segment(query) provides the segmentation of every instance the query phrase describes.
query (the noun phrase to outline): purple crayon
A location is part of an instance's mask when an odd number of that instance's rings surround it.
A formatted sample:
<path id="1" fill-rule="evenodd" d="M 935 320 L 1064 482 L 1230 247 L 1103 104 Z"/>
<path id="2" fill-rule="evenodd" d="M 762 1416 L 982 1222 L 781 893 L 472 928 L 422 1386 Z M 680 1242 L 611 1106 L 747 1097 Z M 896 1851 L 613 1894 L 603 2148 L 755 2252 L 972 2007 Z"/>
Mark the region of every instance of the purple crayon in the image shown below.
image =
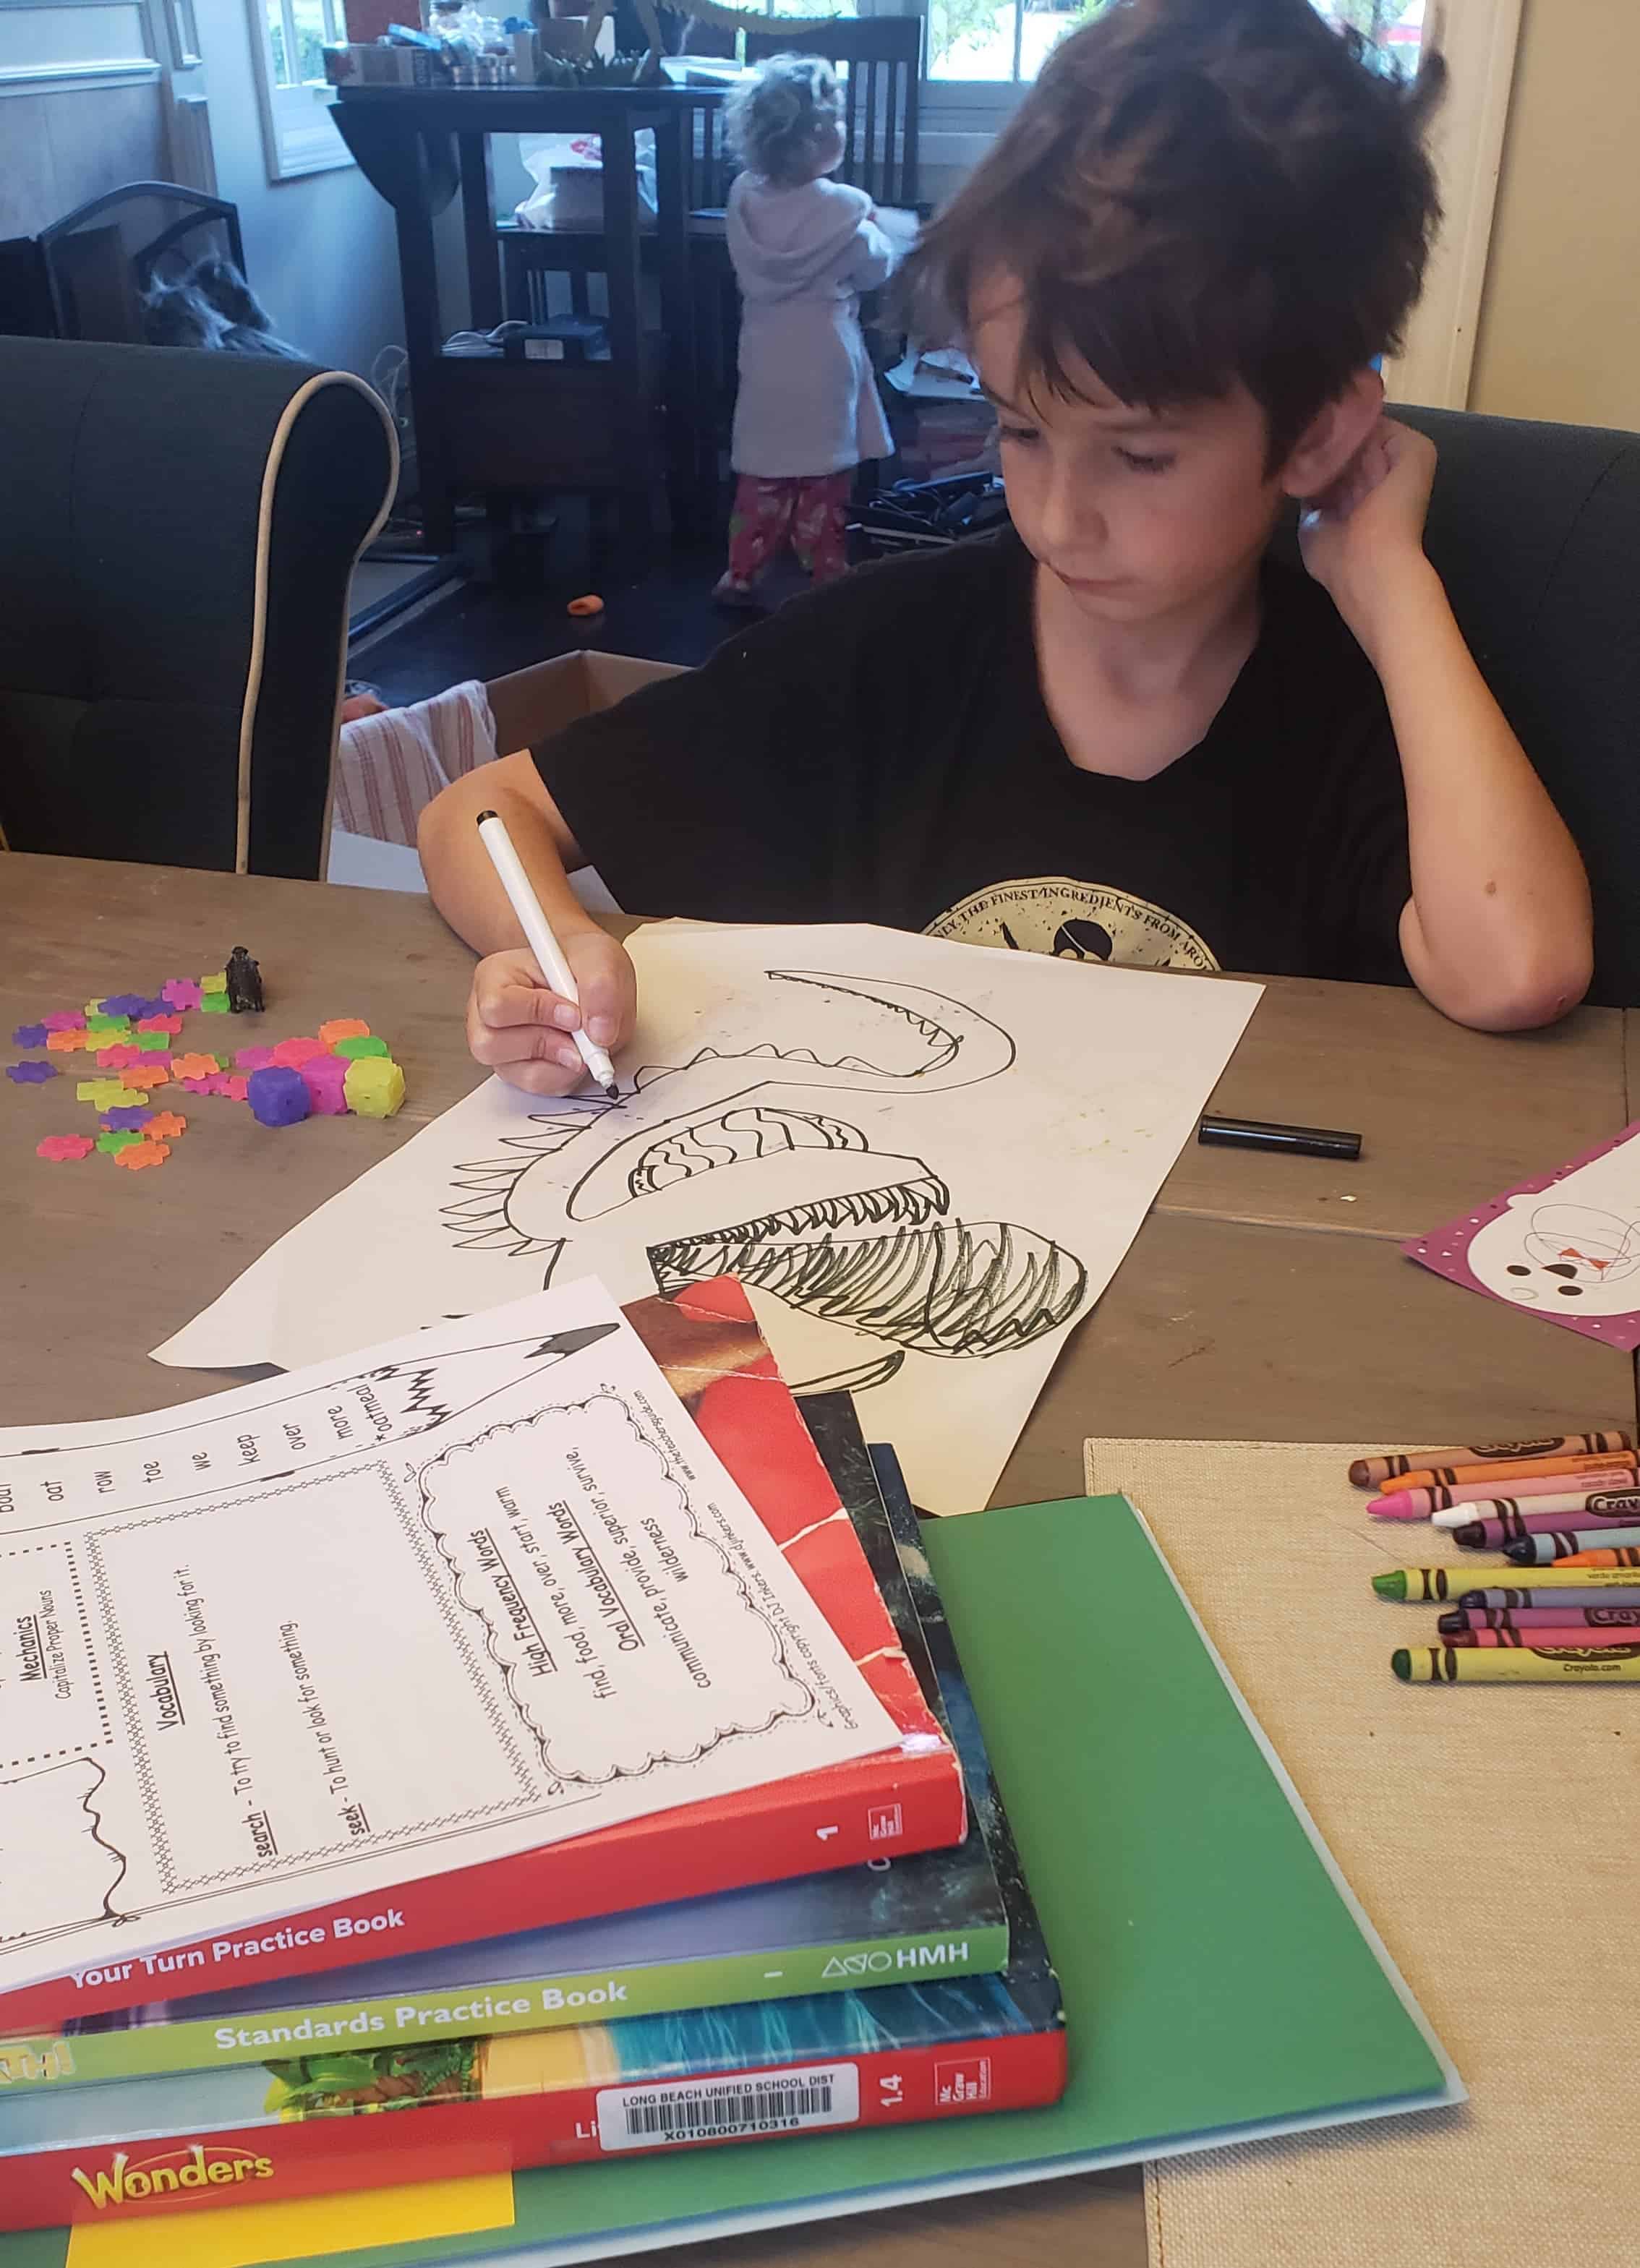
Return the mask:
<path id="1" fill-rule="evenodd" d="M 1478 1629 L 1516 1629 L 1528 1632 L 1532 1628 L 1554 1627 L 1623 1628 L 1640 1629 L 1640 1607 L 1605 1608 L 1566 1605 L 1513 1609 L 1482 1608 L 1458 1609 L 1441 1613 L 1437 1626 L 1443 1634 Z"/>
<path id="2" fill-rule="evenodd" d="M 1579 1607 L 1640 1607 L 1640 1583 L 1624 1584 L 1619 1572 L 1607 1579 L 1603 1570 L 1565 1570 L 1561 1572 L 1587 1579 L 1564 1587 L 1540 1578 L 1523 1586 L 1488 1586 L 1461 1591 L 1456 1603 L 1464 1608 L 1500 1608 L 1513 1611 L 1524 1609 L 1551 1609 L 1560 1601 L 1574 1602 Z"/>
<path id="3" fill-rule="evenodd" d="M 1493 1550 L 1533 1535 L 1562 1532 L 1574 1526 L 1578 1531 L 1633 1526 L 1640 1521 L 1640 1495 L 1622 1499 L 1607 1499 L 1614 1507 L 1609 1511 L 1598 1510 L 1596 1503 L 1570 1513 L 1509 1511 L 1496 1517 L 1475 1521 L 1447 1531 L 1460 1548 Z"/>

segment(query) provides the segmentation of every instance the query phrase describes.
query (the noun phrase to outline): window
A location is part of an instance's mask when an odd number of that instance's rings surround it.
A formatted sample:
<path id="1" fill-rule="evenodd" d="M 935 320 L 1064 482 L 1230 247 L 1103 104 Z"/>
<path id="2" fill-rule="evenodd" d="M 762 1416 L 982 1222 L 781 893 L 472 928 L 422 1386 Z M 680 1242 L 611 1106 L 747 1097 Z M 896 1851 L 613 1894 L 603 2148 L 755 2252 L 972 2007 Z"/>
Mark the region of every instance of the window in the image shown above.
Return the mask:
<path id="1" fill-rule="evenodd" d="M 1059 38 L 1099 13 L 1106 0 L 927 0 L 928 31 L 927 77 L 936 82 L 979 84 L 997 88 L 1016 86 L 1031 82 Z M 1408 62 L 1415 61 L 1422 37 L 1425 0 L 1314 0 L 1321 13 L 1333 22 L 1353 26 L 1388 54 Z"/>
<path id="2" fill-rule="evenodd" d="M 270 180 L 277 181 L 352 163 L 329 115 L 329 96 L 324 76 L 322 48 L 346 39 L 340 0 L 247 0 L 262 120 L 265 156 Z"/>

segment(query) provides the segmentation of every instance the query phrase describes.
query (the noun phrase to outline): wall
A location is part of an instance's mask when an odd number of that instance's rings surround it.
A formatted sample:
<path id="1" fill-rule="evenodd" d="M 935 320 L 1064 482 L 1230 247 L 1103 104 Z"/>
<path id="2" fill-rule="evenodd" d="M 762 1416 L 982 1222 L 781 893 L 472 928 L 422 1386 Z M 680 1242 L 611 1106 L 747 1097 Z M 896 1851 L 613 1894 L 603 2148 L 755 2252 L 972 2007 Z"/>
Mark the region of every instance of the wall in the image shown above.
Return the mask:
<path id="1" fill-rule="evenodd" d="M 204 56 L 218 193 L 239 205 L 250 280 L 284 335 L 318 361 L 352 370 L 366 379 L 380 348 L 403 339 L 396 246 L 391 210 L 352 166 L 276 183 L 268 180 L 246 0 L 196 0 L 201 51 Z"/>
<path id="2" fill-rule="evenodd" d="M 1490 413 L 1640 430 L 1640 0 L 1525 0 L 1469 404 Z"/>

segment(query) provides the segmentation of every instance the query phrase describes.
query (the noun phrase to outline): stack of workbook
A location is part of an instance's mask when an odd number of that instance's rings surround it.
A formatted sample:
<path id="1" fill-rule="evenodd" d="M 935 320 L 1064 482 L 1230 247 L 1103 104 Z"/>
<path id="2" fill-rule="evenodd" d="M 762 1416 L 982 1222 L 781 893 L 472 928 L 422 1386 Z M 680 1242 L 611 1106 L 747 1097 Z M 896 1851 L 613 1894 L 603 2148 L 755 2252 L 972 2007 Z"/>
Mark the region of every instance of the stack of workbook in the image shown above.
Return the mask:
<path id="1" fill-rule="evenodd" d="M 976 1727 L 941 1618 L 927 1640 L 904 1567 L 927 1581 L 908 1506 L 886 1506 L 846 1395 L 792 1403 L 735 1285 L 721 1283 L 617 1311 L 589 1285 L 149 1419 L 0 1438 L 0 1513 L 23 1571 L 0 1650 L 0 2228 L 34 2228 L 1048 2103 L 1066 2083 L 1060 1999 Z"/>

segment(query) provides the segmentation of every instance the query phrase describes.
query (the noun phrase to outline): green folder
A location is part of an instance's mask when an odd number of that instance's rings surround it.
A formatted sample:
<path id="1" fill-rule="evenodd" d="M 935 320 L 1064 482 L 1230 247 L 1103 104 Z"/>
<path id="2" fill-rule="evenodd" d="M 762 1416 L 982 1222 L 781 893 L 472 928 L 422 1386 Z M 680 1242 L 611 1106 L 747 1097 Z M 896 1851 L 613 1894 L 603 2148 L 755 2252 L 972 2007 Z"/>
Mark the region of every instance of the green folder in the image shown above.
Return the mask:
<path id="1" fill-rule="evenodd" d="M 676 2242 L 1126 2161 L 1275 2132 L 1461 2101 L 1462 2085 L 1336 1870 L 1133 1506 L 1118 1496 L 1004 1510 L 925 1525 L 924 1537 L 1064 1991 L 1071 2044 L 1072 2082 L 1057 2107 L 848 2134 L 705 2148 L 519 2174 L 513 2230 L 316 2256 L 335 2268 L 487 2259 L 522 2247 L 555 2264 L 621 2250 L 664 2224 Z M 67 2240 L 57 2233 L 0 2239 L 0 2268 L 63 2268 Z"/>

